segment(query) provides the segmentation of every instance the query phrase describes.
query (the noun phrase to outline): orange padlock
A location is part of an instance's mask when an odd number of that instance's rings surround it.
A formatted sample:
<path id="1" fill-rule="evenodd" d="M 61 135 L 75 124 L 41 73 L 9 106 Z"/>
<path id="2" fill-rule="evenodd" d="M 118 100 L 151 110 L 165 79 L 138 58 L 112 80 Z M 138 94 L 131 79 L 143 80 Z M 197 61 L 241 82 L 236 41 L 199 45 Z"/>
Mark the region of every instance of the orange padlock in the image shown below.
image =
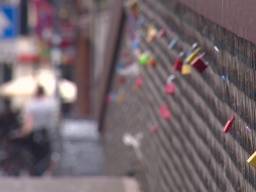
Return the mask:
<path id="1" fill-rule="evenodd" d="M 155 59 L 153 58 L 152 57 L 149 61 L 148 65 L 149 63 L 149 67 L 150 66 L 154 68 L 156 67 L 157 63 Z"/>

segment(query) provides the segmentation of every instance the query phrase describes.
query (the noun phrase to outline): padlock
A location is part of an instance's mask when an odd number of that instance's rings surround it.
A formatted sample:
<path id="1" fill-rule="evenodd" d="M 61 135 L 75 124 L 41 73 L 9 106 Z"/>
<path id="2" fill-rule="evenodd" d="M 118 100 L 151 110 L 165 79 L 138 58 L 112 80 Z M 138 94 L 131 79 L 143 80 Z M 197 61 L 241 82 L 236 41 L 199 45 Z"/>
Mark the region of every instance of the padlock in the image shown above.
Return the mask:
<path id="1" fill-rule="evenodd" d="M 229 131 L 233 124 L 235 120 L 235 116 L 233 115 L 226 123 L 223 129 L 223 132 L 226 133 Z"/>
<path id="2" fill-rule="evenodd" d="M 177 58 L 174 65 L 174 69 L 177 71 L 181 72 L 182 71 L 183 61 L 182 62 L 181 58 Z"/>
<path id="3" fill-rule="evenodd" d="M 204 71 L 208 66 L 203 60 L 203 54 L 199 56 L 194 59 L 191 64 L 193 68 L 195 68 L 198 72 L 203 73 Z"/>
<path id="4" fill-rule="evenodd" d="M 152 57 L 149 61 L 148 65 L 149 63 L 149 67 L 150 66 L 153 68 L 155 68 L 157 64 L 156 60 L 153 58 Z"/>
<path id="5" fill-rule="evenodd" d="M 159 113 L 160 111 L 160 115 L 163 119 L 168 120 L 171 118 L 171 113 L 169 109 L 166 105 L 162 105 L 160 108 Z"/>
<path id="6" fill-rule="evenodd" d="M 160 127 L 158 126 L 152 126 L 151 128 L 150 126 L 149 132 L 152 134 L 156 134 L 160 129 Z"/>
<path id="7" fill-rule="evenodd" d="M 175 78 L 176 80 L 176 76 L 173 74 L 172 74 L 168 76 L 166 83 L 169 84 L 167 83 L 172 83 Z"/>
<path id="8" fill-rule="evenodd" d="M 190 53 L 186 58 L 184 62 L 185 63 L 187 64 L 191 64 L 196 57 L 198 56 L 201 50 L 200 46 L 199 48 L 197 48 Z"/>
<path id="9" fill-rule="evenodd" d="M 157 29 L 153 26 L 149 26 L 147 33 L 147 42 L 150 43 L 156 39 L 157 35 Z"/>
<path id="10" fill-rule="evenodd" d="M 165 93 L 169 95 L 171 95 L 175 94 L 176 90 L 176 85 L 173 83 L 167 83 L 164 88 Z"/>
<path id="11" fill-rule="evenodd" d="M 252 166 L 256 167 L 256 151 L 248 158 L 247 163 Z"/>
<path id="12" fill-rule="evenodd" d="M 143 53 L 139 55 L 139 64 L 143 65 L 147 65 L 148 64 L 150 59 L 150 55 L 147 53 Z"/>
<path id="13" fill-rule="evenodd" d="M 168 45 L 168 47 L 169 49 L 173 49 L 176 45 L 178 41 L 178 38 L 176 37 L 173 39 L 172 39 Z"/>
<path id="14" fill-rule="evenodd" d="M 191 73 L 192 69 L 191 70 L 191 65 L 187 64 L 184 64 L 182 67 L 181 74 L 184 75 L 189 75 Z"/>
<path id="15" fill-rule="evenodd" d="M 143 78 L 142 77 L 138 77 L 135 82 L 135 86 L 138 90 L 139 89 L 142 87 L 143 83 Z"/>

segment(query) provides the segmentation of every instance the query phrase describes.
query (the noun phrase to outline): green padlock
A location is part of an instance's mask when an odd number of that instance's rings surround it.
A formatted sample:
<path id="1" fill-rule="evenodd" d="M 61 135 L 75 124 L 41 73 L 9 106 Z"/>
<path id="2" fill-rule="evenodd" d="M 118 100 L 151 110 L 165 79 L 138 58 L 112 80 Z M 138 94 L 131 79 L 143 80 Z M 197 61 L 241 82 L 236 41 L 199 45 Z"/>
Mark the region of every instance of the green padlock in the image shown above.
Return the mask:
<path id="1" fill-rule="evenodd" d="M 150 59 L 150 55 L 147 53 L 142 53 L 139 57 L 139 64 L 143 65 L 147 65 L 149 63 Z"/>

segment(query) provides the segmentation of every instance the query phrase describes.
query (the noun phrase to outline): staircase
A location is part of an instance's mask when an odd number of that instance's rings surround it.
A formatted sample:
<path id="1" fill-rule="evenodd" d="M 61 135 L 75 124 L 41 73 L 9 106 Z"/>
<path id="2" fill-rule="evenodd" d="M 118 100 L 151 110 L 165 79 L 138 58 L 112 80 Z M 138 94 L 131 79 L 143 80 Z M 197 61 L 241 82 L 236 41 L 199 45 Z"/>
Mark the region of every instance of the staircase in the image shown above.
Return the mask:
<path id="1" fill-rule="evenodd" d="M 120 178 L 98 177 L 76 177 L 78 178 L 72 177 L 54 178 L 48 177 L 50 178 L 18 178 L 20 179 L 12 178 L 4 178 L 0 179 L 0 183 L 1 191 L 8 192 L 21 192 L 19 191 L 26 192 L 139 192 L 138 185 L 134 180 L 127 178 Z"/>

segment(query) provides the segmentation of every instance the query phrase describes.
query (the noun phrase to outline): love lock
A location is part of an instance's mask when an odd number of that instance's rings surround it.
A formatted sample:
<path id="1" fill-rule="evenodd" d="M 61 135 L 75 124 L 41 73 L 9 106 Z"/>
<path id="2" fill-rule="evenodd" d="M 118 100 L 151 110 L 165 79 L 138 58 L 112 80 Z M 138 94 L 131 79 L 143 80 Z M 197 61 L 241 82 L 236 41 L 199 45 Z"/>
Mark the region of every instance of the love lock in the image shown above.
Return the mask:
<path id="1" fill-rule="evenodd" d="M 181 72 L 182 71 L 183 61 L 182 62 L 181 58 L 177 58 L 174 65 L 174 70 Z"/>
<path id="2" fill-rule="evenodd" d="M 201 47 L 197 48 L 194 50 L 192 50 L 192 51 L 186 58 L 184 62 L 188 64 L 191 64 L 196 57 L 200 54 L 201 48 L 199 48 Z"/>
<path id="3" fill-rule="evenodd" d="M 137 89 L 141 89 L 141 88 L 143 84 L 143 78 L 142 77 L 138 77 L 135 81 L 135 86 Z"/>
<path id="4" fill-rule="evenodd" d="M 177 38 L 179 37 L 176 37 L 174 38 L 169 42 L 168 47 L 169 49 L 173 49 L 176 45 L 177 44 L 179 39 Z"/>
<path id="5" fill-rule="evenodd" d="M 157 64 L 156 60 L 153 58 L 151 58 L 148 63 L 150 67 L 151 66 L 153 68 L 155 68 Z"/>
<path id="6" fill-rule="evenodd" d="M 175 59 L 174 70 L 180 72 L 182 71 L 183 62 L 184 52 L 180 52 L 176 60 Z"/>
<path id="7" fill-rule="evenodd" d="M 170 75 L 167 79 L 166 85 L 165 85 L 164 89 L 165 93 L 171 95 L 175 93 L 176 91 L 176 86 L 173 82 L 173 81 L 176 77 L 176 76 L 172 74 L 173 75 Z"/>
<path id="8" fill-rule="evenodd" d="M 192 71 L 191 65 L 187 64 L 184 64 L 182 67 L 181 74 L 184 75 L 189 75 Z"/>
<path id="9" fill-rule="evenodd" d="M 168 107 L 169 106 L 163 105 L 160 107 L 159 113 L 160 111 L 160 115 L 163 119 L 168 120 L 171 118 L 171 113 Z"/>
<path id="10" fill-rule="evenodd" d="M 139 55 L 139 59 L 137 60 L 139 60 L 139 64 L 143 65 L 147 65 L 149 63 L 150 59 L 150 55 L 147 53 L 143 53 Z"/>
<path id="11" fill-rule="evenodd" d="M 166 84 L 164 88 L 165 93 L 169 95 L 171 95 L 175 94 L 176 90 L 176 85 L 173 83 L 168 83 L 170 84 Z"/>
<path id="12" fill-rule="evenodd" d="M 208 66 L 204 61 L 203 58 L 204 54 L 201 54 L 201 55 L 197 57 L 193 60 L 191 64 L 193 68 L 195 68 L 198 72 L 203 73 L 204 71 Z"/>
<path id="13" fill-rule="evenodd" d="M 152 134 L 156 134 L 160 129 L 160 127 L 156 125 L 151 127 L 150 126 L 149 132 Z"/>
<path id="14" fill-rule="evenodd" d="M 256 151 L 248 158 L 247 163 L 252 166 L 256 167 Z"/>
<path id="15" fill-rule="evenodd" d="M 234 123 L 235 119 L 235 118 L 234 114 L 226 123 L 223 129 L 223 132 L 226 133 L 229 131 Z"/>
<path id="16" fill-rule="evenodd" d="M 151 42 L 155 40 L 157 36 L 157 29 L 153 26 L 149 26 L 147 34 L 147 42 L 151 43 Z"/>

